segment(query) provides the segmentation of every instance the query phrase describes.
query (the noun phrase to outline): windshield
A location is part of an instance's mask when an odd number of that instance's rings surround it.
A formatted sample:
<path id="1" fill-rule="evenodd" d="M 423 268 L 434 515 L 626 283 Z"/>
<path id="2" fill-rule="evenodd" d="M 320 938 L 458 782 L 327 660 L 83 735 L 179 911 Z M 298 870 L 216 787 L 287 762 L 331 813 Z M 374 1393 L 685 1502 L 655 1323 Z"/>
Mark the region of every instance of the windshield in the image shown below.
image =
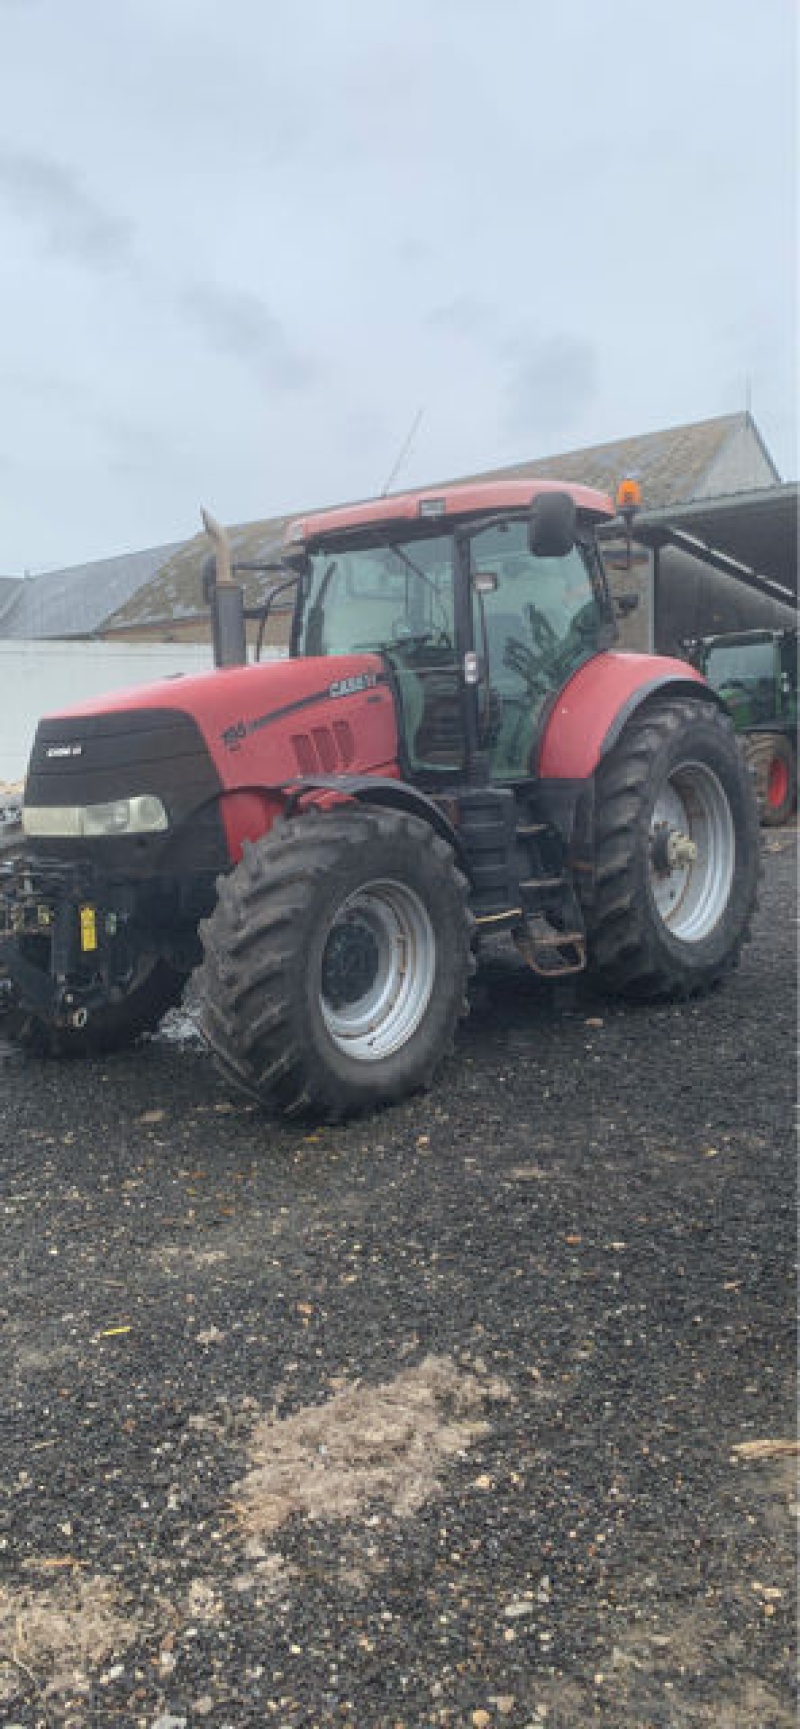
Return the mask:
<path id="1" fill-rule="evenodd" d="M 429 644 L 452 651 L 454 639 L 453 623 L 452 536 L 440 535 L 366 547 L 320 549 L 310 555 L 297 651 L 300 655 L 330 655 L 358 651 L 403 652 L 404 648 Z"/>
<path id="2" fill-rule="evenodd" d="M 720 644 L 711 646 L 706 653 L 705 672 L 708 680 L 716 690 L 732 684 L 749 686 L 761 681 L 772 682 L 774 675 L 774 645 L 772 640 L 764 641 Z"/>

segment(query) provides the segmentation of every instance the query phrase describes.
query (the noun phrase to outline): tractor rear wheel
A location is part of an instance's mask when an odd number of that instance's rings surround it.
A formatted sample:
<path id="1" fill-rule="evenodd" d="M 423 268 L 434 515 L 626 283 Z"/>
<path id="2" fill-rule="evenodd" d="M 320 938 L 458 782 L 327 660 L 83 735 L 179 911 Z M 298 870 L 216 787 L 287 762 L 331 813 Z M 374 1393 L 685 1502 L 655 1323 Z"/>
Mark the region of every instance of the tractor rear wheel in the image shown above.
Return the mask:
<path id="1" fill-rule="evenodd" d="M 758 814 L 752 784 L 728 716 L 708 701 L 677 697 L 651 706 L 633 718 L 597 772 L 594 891 L 585 904 L 589 966 L 605 988 L 627 996 L 650 999 L 693 994 L 710 986 L 737 963 L 755 904 L 759 864 Z"/>
<path id="2" fill-rule="evenodd" d="M 225 1074 L 251 1095 L 291 1115 L 310 1114 L 334 1119 L 397 1099 L 428 1084 L 450 1047 L 458 1018 L 465 1011 L 473 922 L 467 903 L 467 884 L 447 843 L 414 815 L 341 806 L 327 813 L 311 812 L 278 822 L 267 836 L 247 846 L 239 866 L 219 882 L 217 908 L 201 928 L 205 959 L 197 977 L 200 1028 Z"/>
<path id="3" fill-rule="evenodd" d="M 793 812 L 797 799 L 797 762 L 794 748 L 790 739 L 781 734 L 751 734 L 744 742 L 745 757 L 754 775 L 761 823 L 768 827 L 779 826 L 787 821 Z"/>

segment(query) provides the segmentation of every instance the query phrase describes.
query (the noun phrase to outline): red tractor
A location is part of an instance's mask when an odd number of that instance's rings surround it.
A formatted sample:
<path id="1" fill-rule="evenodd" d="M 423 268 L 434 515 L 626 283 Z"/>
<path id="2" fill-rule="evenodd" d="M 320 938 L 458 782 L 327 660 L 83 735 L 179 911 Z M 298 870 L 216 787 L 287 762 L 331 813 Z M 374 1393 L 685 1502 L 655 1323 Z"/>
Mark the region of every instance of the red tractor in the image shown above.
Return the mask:
<path id="1" fill-rule="evenodd" d="M 687 996 L 711 985 L 736 964 L 754 906 L 758 868 L 758 812 L 729 718 L 700 673 L 680 660 L 621 653 L 596 531 L 615 516 L 611 499 L 590 489 L 516 479 L 399 495 L 311 516 L 288 529 L 277 587 L 296 589 L 289 659 L 249 665 L 244 605 L 224 533 L 206 518 L 218 554 L 206 577 L 213 612 L 216 670 L 88 702 L 39 723 L 26 782 L 23 854 L 4 865 L 6 1029 L 33 1049 L 102 1052 L 131 1043 L 179 1000 L 191 972 L 201 1030 L 224 1071 L 253 1097 L 288 1112 L 335 1117 L 397 1099 L 430 1081 L 451 1045 L 482 937 L 508 932 L 532 967 L 548 977 L 589 968 L 607 990 L 640 999 Z"/>

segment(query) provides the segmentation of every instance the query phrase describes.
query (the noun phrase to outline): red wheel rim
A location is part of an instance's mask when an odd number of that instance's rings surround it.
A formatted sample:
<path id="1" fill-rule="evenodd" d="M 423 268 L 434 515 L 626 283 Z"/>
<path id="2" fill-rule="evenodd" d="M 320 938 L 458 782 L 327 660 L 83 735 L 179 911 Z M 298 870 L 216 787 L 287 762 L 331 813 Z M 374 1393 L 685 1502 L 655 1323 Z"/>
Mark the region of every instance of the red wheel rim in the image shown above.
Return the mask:
<path id="1" fill-rule="evenodd" d="M 781 758 L 775 757 L 771 760 L 768 774 L 767 799 L 770 808 L 775 809 L 779 808 L 787 798 L 789 787 L 789 778 L 787 765 Z"/>

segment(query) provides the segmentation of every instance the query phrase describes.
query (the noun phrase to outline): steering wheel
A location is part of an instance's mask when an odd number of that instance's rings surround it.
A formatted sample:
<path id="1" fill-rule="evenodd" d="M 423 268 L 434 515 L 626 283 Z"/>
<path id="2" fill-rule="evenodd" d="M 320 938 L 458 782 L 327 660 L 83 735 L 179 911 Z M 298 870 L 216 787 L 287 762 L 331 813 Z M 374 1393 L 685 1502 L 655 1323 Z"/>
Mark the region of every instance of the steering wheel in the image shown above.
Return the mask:
<path id="1" fill-rule="evenodd" d="M 414 648 L 424 646 L 431 643 L 439 647 L 450 649 L 452 645 L 448 633 L 443 630 L 437 631 L 413 632 L 404 619 L 398 619 L 392 623 L 392 639 L 398 646 Z"/>

